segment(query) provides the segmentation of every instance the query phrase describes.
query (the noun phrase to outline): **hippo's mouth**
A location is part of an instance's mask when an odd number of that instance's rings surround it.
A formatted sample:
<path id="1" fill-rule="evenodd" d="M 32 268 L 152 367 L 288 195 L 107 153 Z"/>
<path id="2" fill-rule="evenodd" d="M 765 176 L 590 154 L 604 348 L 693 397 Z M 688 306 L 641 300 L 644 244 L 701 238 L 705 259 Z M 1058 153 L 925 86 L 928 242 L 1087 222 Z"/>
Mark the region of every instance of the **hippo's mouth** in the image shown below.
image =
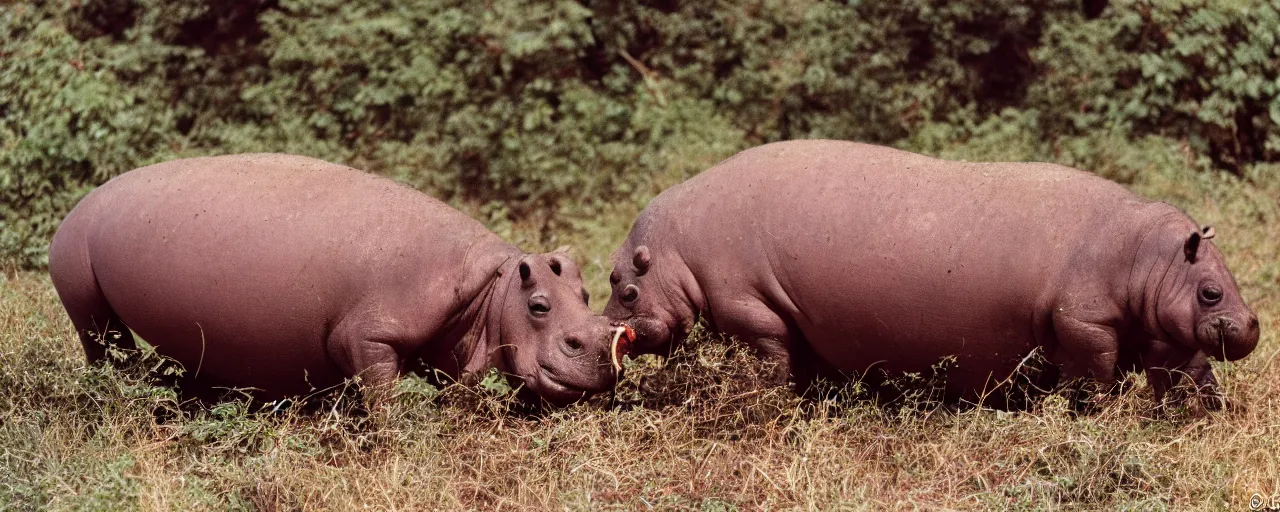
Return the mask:
<path id="1" fill-rule="evenodd" d="M 555 371 L 545 364 L 539 364 L 539 373 L 525 380 L 531 384 L 537 394 L 551 402 L 559 404 L 569 403 L 585 399 L 607 388 L 603 385 L 581 385 L 566 381 L 557 375 Z"/>
<path id="2" fill-rule="evenodd" d="M 1196 328 L 1197 342 L 1206 353 L 1215 359 L 1233 361 L 1244 357 L 1251 352 L 1257 341 L 1257 329 L 1252 324 L 1248 327 L 1243 323 L 1228 317 L 1222 316 L 1202 321 Z"/>
<path id="3" fill-rule="evenodd" d="M 1223 320 L 1219 318 L 1204 321 L 1197 327 L 1197 340 L 1202 349 L 1206 351 L 1208 354 L 1217 358 L 1221 358 L 1226 342 L 1224 329 L 1222 327 Z"/>
<path id="4" fill-rule="evenodd" d="M 609 351 L 612 365 L 616 374 L 622 371 L 621 360 L 623 356 L 629 353 L 630 347 L 636 340 L 636 335 L 634 330 L 630 325 L 623 323 L 616 323 L 614 329 L 614 333 L 611 340 Z"/>
<path id="5" fill-rule="evenodd" d="M 642 354 L 665 354 L 675 339 L 675 332 L 665 322 L 653 317 L 641 315 L 635 315 L 622 321 L 622 323 L 632 328 L 634 332 L 634 340 L 629 348 L 628 354 L 635 356 Z"/>

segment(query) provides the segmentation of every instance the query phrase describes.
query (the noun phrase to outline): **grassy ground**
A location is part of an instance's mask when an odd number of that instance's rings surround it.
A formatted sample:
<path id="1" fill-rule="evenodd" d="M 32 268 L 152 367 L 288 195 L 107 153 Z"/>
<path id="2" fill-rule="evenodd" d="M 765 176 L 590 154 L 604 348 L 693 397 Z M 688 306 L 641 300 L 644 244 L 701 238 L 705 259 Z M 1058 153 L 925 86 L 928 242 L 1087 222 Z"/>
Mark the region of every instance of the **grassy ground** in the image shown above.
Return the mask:
<path id="1" fill-rule="evenodd" d="M 1065 400 L 1055 395 L 1025 414 L 935 407 L 884 409 L 853 401 L 801 402 L 785 389 L 763 386 L 761 364 L 737 347 L 701 333 L 672 359 L 634 361 L 613 409 L 605 399 L 536 417 L 513 410 L 501 391 L 456 387 L 437 390 L 415 380 L 405 380 L 399 401 L 383 416 L 367 418 L 344 401 L 318 412 L 254 413 L 242 402 L 208 406 L 178 404 L 170 390 L 148 386 L 138 373 L 87 368 L 46 274 L 9 270 L 0 277 L 0 509 L 348 509 L 366 506 L 378 509 L 829 509 L 834 508 L 1247 509 L 1251 494 L 1280 495 L 1280 369 L 1276 365 L 1280 324 L 1280 168 L 1254 168 L 1243 179 L 1191 171 L 1174 150 L 1138 148 L 1131 153 L 1103 154 L 1101 173 L 1127 181 L 1143 195 L 1168 200 L 1218 228 L 1218 242 L 1262 322 L 1263 338 L 1256 353 L 1238 364 L 1217 366 L 1229 396 L 1242 406 L 1219 414 L 1187 408 L 1153 420 L 1149 392 L 1143 385 L 1084 416 L 1073 415 Z M 622 238 L 637 205 L 624 206 L 551 241 L 510 226 L 499 229 L 531 249 L 571 242 L 586 272 L 597 309 L 607 296 L 607 256 Z M 953 157 L 1020 157 L 1006 153 L 944 152 Z"/>

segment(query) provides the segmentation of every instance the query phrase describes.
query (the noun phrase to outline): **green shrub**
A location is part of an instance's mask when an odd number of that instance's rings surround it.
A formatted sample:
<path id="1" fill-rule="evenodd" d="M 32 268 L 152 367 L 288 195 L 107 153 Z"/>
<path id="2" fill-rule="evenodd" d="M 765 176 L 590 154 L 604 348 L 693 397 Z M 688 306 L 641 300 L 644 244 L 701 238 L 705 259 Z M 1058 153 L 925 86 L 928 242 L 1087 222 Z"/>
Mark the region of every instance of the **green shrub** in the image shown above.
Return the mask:
<path id="1" fill-rule="evenodd" d="M 305 154 L 383 173 L 475 211 L 492 225 L 511 221 L 538 224 L 546 239 L 600 213 L 609 201 L 642 201 L 672 183 L 741 148 L 772 140 L 813 137 L 854 139 L 937 153 L 1000 133 L 1016 134 L 1025 149 L 1003 148 L 992 155 L 1023 154 L 1070 163 L 1089 162 L 1087 138 L 1166 136 L 1214 167 L 1239 172 L 1253 162 L 1280 161 L 1280 86 L 1277 75 L 1280 0 L 1232 2 L 1149 0 L 1081 5 L 1069 0 L 950 2 L 939 0 L 804 2 L 773 0 L 620 2 L 248 0 L 62 0 L 0 6 L 0 258 L 36 268 L 44 264 L 44 249 L 58 221 L 85 191 L 130 168 L 182 156 L 258 151 Z"/>
<path id="2" fill-rule="evenodd" d="M 42 264 L 45 241 L 78 197 L 95 185 L 163 151 L 165 142 L 173 138 L 172 113 L 139 90 L 121 82 L 102 41 L 82 42 L 73 37 L 56 18 L 20 5 L 6 7 L 0 17 L 0 150 L 0 253 L 32 265 Z"/>
<path id="3" fill-rule="evenodd" d="M 1042 114 L 1044 134 L 1074 134 L 1103 130 L 1117 130 L 1137 134 L 1159 134 L 1186 142 L 1194 152 L 1211 157 L 1218 167 L 1238 171 L 1248 163 L 1280 159 L 1280 1 L 1244 2 L 1180 0 L 1142 0 L 1114 4 L 1108 16 L 1091 21 L 1072 14 L 1048 27 L 1043 42 L 1032 54 L 1044 72 L 1030 87 L 1025 103 Z"/>

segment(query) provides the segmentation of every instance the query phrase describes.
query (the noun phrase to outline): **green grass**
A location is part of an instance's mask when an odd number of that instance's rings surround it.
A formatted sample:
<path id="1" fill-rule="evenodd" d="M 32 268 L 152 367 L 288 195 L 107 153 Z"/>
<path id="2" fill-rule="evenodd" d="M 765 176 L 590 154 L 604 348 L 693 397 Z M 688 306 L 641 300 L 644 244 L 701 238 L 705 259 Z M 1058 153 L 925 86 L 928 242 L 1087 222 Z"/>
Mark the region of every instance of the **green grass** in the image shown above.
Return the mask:
<path id="1" fill-rule="evenodd" d="M 401 510 L 446 509 L 854 509 L 1246 509 L 1251 493 L 1280 494 L 1280 369 L 1276 367 L 1280 319 L 1280 167 L 1251 168 L 1244 179 L 1191 170 L 1196 165 L 1157 141 L 1083 153 L 1101 174 L 1127 181 L 1138 193 L 1172 202 L 1219 231 L 1216 239 L 1263 325 L 1263 339 L 1252 357 L 1217 369 L 1230 398 L 1241 406 L 1219 414 L 1184 408 L 1153 420 L 1149 392 L 1143 384 L 1085 416 L 1075 415 L 1062 397 L 1052 396 L 1029 413 L 927 406 L 885 409 L 854 401 L 800 401 L 787 390 L 763 384 L 766 371 L 746 350 L 702 332 L 671 359 L 633 361 L 613 409 L 606 398 L 535 417 L 521 412 L 500 392 L 454 386 L 439 390 L 409 379 L 384 414 L 370 417 L 352 411 L 348 401 L 314 412 L 257 413 L 237 401 L 213 406 L 178 403 L 172 391 L 147 385 L 140 372 L 88 368 L 46 274 L 9 270 L 0 277 L 0 508 L 64 510 L 352 509 L 362 507 Z M 620 242 L 640 204 L 622 204 L 593 220 L 565 221 L 570 228 L 550 236 L 516 224 L 498 230 L 530 250 L 573 244 L 597 308 L 607 299 L 607 255 Z M 949 147 L 940 152 L 956 158 L 1030 158 L 1015 145 L 989 151 Z"/>

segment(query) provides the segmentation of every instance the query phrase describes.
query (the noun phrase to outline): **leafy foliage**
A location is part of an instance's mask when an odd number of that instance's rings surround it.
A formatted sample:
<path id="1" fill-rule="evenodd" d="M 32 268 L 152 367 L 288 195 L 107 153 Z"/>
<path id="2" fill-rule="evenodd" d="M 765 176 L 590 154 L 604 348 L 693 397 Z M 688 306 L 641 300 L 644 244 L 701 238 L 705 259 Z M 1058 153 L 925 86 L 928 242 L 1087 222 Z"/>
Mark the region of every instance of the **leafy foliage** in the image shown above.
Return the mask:
<path id="1" fill-rule="evenodd" d="M 1210 2 L 1147 0 L 1116 5 L 1109 18 L 1051 25 L 1033 56 L 1037 61 L 1054 65 L 1029 89 L 1027 103 L 1044 115 L 1047 133 L 1076 133 L 1104 129 L 1143 134 L 1160 134 L 1185 141 L 1195 153 L 1210 156 L 1219 167 L 1236 170 L 1251 162 L 1280 160 L 1280 29 L 1280 2 Z"/>
<path id="2" fill-rule="evenodd" d="M 792 2 L 776 0 L 614 2 L 589 0 L 558 2 L 422 0 L 404 2 L 313 0 L 81 0 L 4 4 L 0 11 L 0 257 L 30 267 L 43 266 L 45 246 L 59 220 L 89 188 L 131 168 L 183 156 L 254 151 L 301 153 L 383 173 L 460 204 L 470 204 L 489 223 L 530 222 L 549 237 L 619 201 L 641 202 L 663 187 L 749 145 L 787 138 L 821 137 L 854 139 L 937 153 L 1000 132 L 1020 133 L 1034 149 L 1024 157 L 1077 162 L 1072 140 L 1156 135 L 1178 141 L 1209 166 L 1244 173 L 1251 163 L 1280 161 L 1280 1 L 1136 0 L 1112 3 L 1059 0 L 972 2 L 909 0 L 902 2 Z"/>

